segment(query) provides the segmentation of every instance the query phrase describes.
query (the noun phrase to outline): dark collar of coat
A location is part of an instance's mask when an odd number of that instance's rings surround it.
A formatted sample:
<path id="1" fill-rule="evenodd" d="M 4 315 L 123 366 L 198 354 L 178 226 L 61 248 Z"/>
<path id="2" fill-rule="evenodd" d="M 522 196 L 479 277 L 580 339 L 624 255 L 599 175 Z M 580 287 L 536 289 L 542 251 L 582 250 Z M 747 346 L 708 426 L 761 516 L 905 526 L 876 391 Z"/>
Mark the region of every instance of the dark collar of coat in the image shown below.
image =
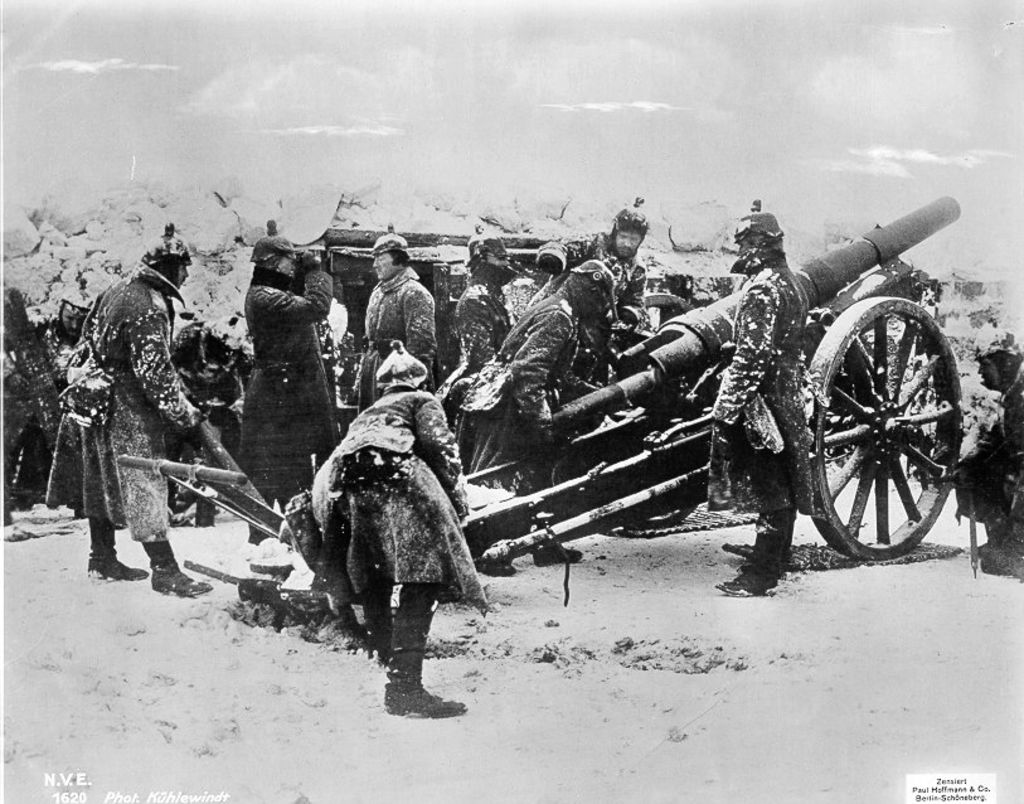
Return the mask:
<path id="1" fill-rule="evenodd" d="M 168 280 L 155 270 L 147 266 L 142 266 L 138 268 L 133 277 L 139 279 L 147 285 L 165 296 L 177 300 L 183 304 L 185 303 L 178 289 Z"/>
<path id="2" fill-rule="evenodd" d="M 378 286 L 383 293 L 390 293 L 395 291 L 402 285 L 411 280 L 418 280 L 417 273 L 410 267 L 408 266 L 394 276 L 387 280 L 380 282 Z"/>

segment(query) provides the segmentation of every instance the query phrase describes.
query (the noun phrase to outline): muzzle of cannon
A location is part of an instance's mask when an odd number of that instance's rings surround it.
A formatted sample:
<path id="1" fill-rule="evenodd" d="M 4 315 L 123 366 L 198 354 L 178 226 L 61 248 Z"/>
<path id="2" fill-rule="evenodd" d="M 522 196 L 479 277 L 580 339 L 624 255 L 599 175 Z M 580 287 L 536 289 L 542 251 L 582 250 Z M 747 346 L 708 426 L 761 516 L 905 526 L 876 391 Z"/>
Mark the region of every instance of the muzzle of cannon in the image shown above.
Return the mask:
<path id="1" fill-rule="evenodd" d="M 737 292 L 706 307 L 689 312 L 666 322 L 656 335 L 622 356 L 623 364 L 645 360 L 647 368 L 566 405 L 554 417 L 555 427 L 567 428 L 596 413 L 605 412 L 636 403 L 671 378 L 706 368 L 720 359 L 722 344 L 732 339 L 732 319 L 742 294 Z M 886 284 L 867 282 L 866 294 L 857 293 L 857 288 L 842 292 L 878 266 L 883 266 L 960 218 L 960 207 L 956 200 L 945 196 L 887 225 L 870 231 L 852 243 L 811 260 L 795 273 L 811 308 L 821 308 L 842 295 L 841 304 L 833 306 L 829 313 L 832 319 L 864 295 L 885 295 Z M 890 279 L 898 279 L 902 273 L 897 266 L 890 273 Z"/>

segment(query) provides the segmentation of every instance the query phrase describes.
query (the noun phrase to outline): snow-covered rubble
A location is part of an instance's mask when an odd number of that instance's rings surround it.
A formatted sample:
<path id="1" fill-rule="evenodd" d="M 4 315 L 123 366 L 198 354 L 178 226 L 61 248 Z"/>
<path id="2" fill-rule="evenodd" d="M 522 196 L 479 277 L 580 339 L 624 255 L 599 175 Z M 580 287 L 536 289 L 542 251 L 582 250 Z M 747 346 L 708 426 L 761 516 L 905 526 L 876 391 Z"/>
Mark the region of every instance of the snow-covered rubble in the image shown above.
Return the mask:
<path id="1" fill-rule="evenodd" d="M 173 222 L 194 255 L 193 269 L 182 293 L 195 316 L 212 322 L 240 316 L 244 290 L 249 280 L 251 247 L 264 232 L 267 219 L 276 219 L 283 234 L 300 244 L 312 242 L 329 226 L 351 228 L 429 232 L 468 236 L 481 225 L 485 230 L 554 238 L 584 236 L 608 229 L 612 217 L 625 201 L 612 199 L 581 199 L 569 195 L 532 199 L 520 194 L 502 202 L 480 196 L 457 197 L 445 192 L 411 191 L 377 184 L 353 190 L 322 186 L 274 200 L 247 197 L 239 181 L 225 178 L 210 188 L 189 187 L 173 189 L 161 184 L 135 184 L 111 190 L 100 199 L 83 200 L 81 192 L 62 198 L 50 194 L 28 208 L 7 206 L 4 223 L 6 283 L 25 292 L 35 318 L 52 317 L 63 298 L 83 305 L 137 263 L 147 247 L 159 238 L 166 223 Z M 704 275 L 723 273 L 731 258 L 722 248 L 728 243 L 733 217 L 725 206 L 710 201 L 690 207 L 676 203 L 650 203 L 644 207 L 652 226 L 642 253 L 653 274 L 677 272 Z"/>

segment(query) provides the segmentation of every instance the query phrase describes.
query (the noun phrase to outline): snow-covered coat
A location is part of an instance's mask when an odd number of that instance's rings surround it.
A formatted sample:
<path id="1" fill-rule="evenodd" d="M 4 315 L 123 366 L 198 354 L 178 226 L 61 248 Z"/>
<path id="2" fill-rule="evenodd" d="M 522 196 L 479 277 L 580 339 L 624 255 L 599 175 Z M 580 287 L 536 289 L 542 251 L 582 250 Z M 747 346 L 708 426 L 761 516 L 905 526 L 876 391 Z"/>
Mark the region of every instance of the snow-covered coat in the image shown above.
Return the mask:
<path id="1" fill-rule="evenodd" d="M 166 539 L 168 520 L 166 479 L 154 472 L 118 468 L 115 459 L 120 453 L 159 460 L 165 456 L 164 437 L 167 431 L 184 432 L 200 422 L 200 413 L 187 399 L 181 382 L 171 362 L 170 348 L 173 313 L 171 299 L 181 299 L 177 289 L 153 269 L 142 267 L 107 290 L 98 298 L 95 313 L 87 322 L 82 336 L 90 341 L 97 361 L 113 378 L 113 401 L 107 423 L 83 428 L 65 415 L 60 424 L 46 503 L 83 509 L 87 516 L 107 518 L 118 527 L 128 526 L 134 539 L 145 542 Z"/>
<path id="2" fill-rule="evenodd" d="M 623 312 L 629 311 L 638 323 L 636 328 L 647 329 L 651 326 L 644 302 L 647 275 L 646 268 L 635 256 L 623 260 L 613 252 L 611 236 L 607 234 L 598 234 L 591 239 L 566 242 L 567 259 L 565 271 L 550 278 L 530 301 L 531 306 L 550 296 L 561 286 L 571 269 L 591 260 L 601 261 L 610 269 L 616 281 L 615 292 L 617 314 L 620 319 L 624 318 Z"/>
<path id="3" fill-rule="evenodd" d="M 326 318 L 332 297 L 332 278 L 323 270 L 310 270 L 305 274 L 303 295 L 265 284 L 253 284 L 248 291 L 245 303 L 246 322 L 253 340 L 254 369 L 246 390 L 243 409 L 240 465 L 269 504 L 276 499 L 283 504 L 300 491 L 309 488 L 313 478 L 311 456 L 316 456 L 317 467 L 325 461 L 339 441 L 335 407 L 322 361 L 315 323 Z"/>
<path id="4" fill-rule="evenodd" d="M 494 360 L 508 367 L 509 379 L 498 403 L 492 410 L 470 413 L 467 417 L 475 432 L 469 471 L 473 473 L 536 453 L 543 428 L 550 424 L 552 413 L 561 405 L 593 390 L 593 386 L 579 380 L 571 370 L 578 346 L 582 323 L 579 313 L 566 297 L 563 289 L 527 311 L 510 333 Z"/>
<path id="5" fill-rule="evenodd" d="M 500 287 L 493 286 L 481 281 L 471 281 L 465 289 L 456 306 L 454 319 L 460 347 L 460 360 L 456 371 L 460 371 L 462 376 L 469 376 L 478 373 L 485 363 L 496 355 L 510 331 L 511 323 L 509 315 L 502 300 Z"/>
<path id="6" fill-rule="evenodd" d="M 389 279 L 379 283 L 371 293 L 365 318 L 366 345 L 360 366 L 357 384 L 359 410 L 364 410 L 377 399 L 376 373 L 381 360 L 390 353 L 390 341 L 401 340 L 408 352 L 422 362 L 428 369 L 427 389 L 434 389 L 433 369 L 437 348 L 434 299 L 421 283 L 412 267 L 407 267 Z"/>
<path id="7" fill-rule="evenodd" d="M 761 272 L 745 288 L 735 316 L 734 328 L 735 354 L 725 373 L 712 414 L 714 421 L 709 478 L 709 508 L 731 507 L 738 512 L 759 513 L 793 507 L 805 514 L 814 514 L 809 458 L 810 436 L 805 420 L 802 389 L 803 365 L 800 357 L 808 303 L 783 257 Z M 754 396 L 761 395 L 783 439 L 781 452 L 753 446 L 750 431 L 760 432 L 764 422 L 753 418 L 759 406 Z"/>
<path id="8" fill-rule="evenodd" d="M 461 454 L 468 459 L 472 452 L 473 430 L 465 421 L 461 411 L 461 402 L 473 376 L 477 374 L 487 362 L 495 357 L 511 328 L 511 321 L 502 299 L 500 286 L 479 280 L 471 280 L 456 305 L 454 319 L 460 350 L 459 363 L 439 391 L 449 422 L 456 431 Z"/>
<path id="9" fill-rule="evenodd" d="M 461 464 L 453 435 L 449 429 L 439 402 L 432 394 L 417 390 L 394 389 L 387 392 L 352 422 L 345 438 L 316 477 L 312 494 L 314 516 L 323 533 L 325 554 L 343 562 L 353 590 L 359 594 L 383 578 L 394 584 L 409 583 L 440 584 L 447 588 L 442 600 L 459 600 L 485 608 L 485 597 L 459 523 L 468 511 Z M 348 540 L 347 548 L 338 551 L 336 541 Z M 366 466 L 375 477 L 366 477 Z"/>

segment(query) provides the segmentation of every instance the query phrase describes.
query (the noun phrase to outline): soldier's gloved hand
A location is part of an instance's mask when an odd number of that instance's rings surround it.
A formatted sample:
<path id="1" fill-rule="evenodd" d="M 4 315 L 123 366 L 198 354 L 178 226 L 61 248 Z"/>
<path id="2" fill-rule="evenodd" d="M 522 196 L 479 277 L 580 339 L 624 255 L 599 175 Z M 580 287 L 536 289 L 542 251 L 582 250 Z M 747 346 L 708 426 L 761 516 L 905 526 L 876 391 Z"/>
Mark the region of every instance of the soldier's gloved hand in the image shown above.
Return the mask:
<path id="1" fill-rule="evenodd" d="M 630 307 L 624 307 L 617 311 L 618 322 L 626 327 L 634 327 L 639 323 L 640 319 L 637 311 Z"/>

